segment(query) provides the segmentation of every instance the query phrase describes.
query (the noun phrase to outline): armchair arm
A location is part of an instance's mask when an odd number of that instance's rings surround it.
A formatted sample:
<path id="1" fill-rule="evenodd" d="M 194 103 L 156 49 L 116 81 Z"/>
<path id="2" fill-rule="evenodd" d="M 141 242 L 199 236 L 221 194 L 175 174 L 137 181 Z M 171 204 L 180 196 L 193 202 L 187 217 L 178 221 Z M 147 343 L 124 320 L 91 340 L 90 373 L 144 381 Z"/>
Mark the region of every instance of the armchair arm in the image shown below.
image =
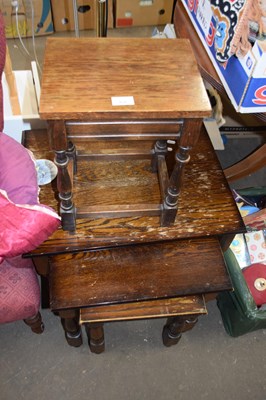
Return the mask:
<path id="1" fill-rule="evenodd" d="M 5 29 L 4 25 L 4 21 L 1 12 L 0 15 L 0 131 L 4 130 L 3 129 L 3 100 L 2 83 L 1 85 L 2 77 L 2 73 L 5 65 L 6 49 Z"/>

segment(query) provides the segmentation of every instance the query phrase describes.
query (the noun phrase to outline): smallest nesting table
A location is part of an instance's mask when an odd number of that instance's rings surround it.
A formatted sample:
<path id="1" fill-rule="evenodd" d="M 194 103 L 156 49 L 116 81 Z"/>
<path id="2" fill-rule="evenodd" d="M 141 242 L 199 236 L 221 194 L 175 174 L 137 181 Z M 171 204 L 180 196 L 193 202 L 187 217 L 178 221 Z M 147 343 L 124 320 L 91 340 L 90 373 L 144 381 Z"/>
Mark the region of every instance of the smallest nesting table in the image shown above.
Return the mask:
<path id="1" fill-rule="evenodd" d="M 45 53 L 40 110 L 40 116 L 48 121 L 51 147 L 55 152 L 55 162 L 58 167 L 58 176 L 57 181 L 63 230 L 75 231 L 76 218 L 86 218 L 141 215 L 160 215 L 161 226 L 168 226 L 174 222 L 176 216 L 184 166 L 190 159 L 189 152 L 198 140 L 202 119 L 209 116 L 211 111 L 208 99 L 189 41 L 181 39 L 161 40 L 148 39 L 86 38 L 78 39 L 48 38 Z M 158 182 L 161 194 L 161 204 L 127 204 L 127 199 L 118 198 L 112 205 L 103 207 L 96 205 L 79 208 L 75 206 L 72 196 L 73 190 L 73 174 L 77 172 L 79 158 L 93 160 L 101 159 L 113 160 L 151 158 L 151 173 L 158 173 Z M 98 151 L 85 154 L 75 145 L 76 139 L 95 142 L 102 141 L 103 145 Z M 149 151 L 134 150 L 134 144 L 140 140 L 152 142 Z M 112 143 L 112 149 L 108 152 L 108 143 Z M 105 194 L 108 198 L 108 187 Z"/>

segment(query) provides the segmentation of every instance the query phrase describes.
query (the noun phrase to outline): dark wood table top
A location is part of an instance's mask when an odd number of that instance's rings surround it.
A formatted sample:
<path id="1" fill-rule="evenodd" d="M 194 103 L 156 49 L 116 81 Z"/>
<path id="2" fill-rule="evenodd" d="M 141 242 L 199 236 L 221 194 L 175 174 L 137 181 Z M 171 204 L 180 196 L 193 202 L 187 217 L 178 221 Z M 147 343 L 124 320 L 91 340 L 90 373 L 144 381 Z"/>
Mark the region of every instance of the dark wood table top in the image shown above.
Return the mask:
<path id="1" fill-rule="evenodd" d="M 178 242 L 160 243 L 122 247 L 97 251 L 58 255 L 54 256 L 50 261 L 50 303 L 52 309 L 65 309 L 92 306 L 153 300 L 199 294 L 215 293 L 226 290 L 230 290 L 232 286 L 217 239 L 212 237 L 192 240 L 182 240 Z"/>
<path id="2" fill-rule="evenodd" d="M 46 46 L 42 82 L 42 89 L 39 112 L 43 119 L 103 120 L 130 118 L 128 119 L 201 118 L 210 116 L 211 110 L 209 102 L 190 43 L 187 39 L 173 40 L 156 40 L 149 38 L 48 38 Z M 133 96 L 135 105 L 112 105 L 112 98 Z"/>
<path id="3" fill-rule="evenodd" d="M 159 217 L 139 217 L 88 219 L 77 219 L 77 228 L 74 234 L 58 229 L 51 237 L 30 254 L 39 255 L 61 253 L 132 244 L 143 243 L 237 233 L 246 231 L 230 190 L 207 134 L 203 130 L 198 142 L 191 154 L 191 160 L 186 167 L 184 177 L 184 182 L 180 197 L 179 208 L 175 223 L 169 227 L 160 227 Z M 74 179 L 74 200 L 77 207 L 87 204 L 92 205 L 147 203 L 151 202 L 157 204 L 161 202 L 157 174 L 150 173 L 150 160 L 111 161 L 91 161 L 88 166 L 88 161 L 80 159 L 78 165 L 78 173 Z M 25 146 L 33 151 L 36 158 L 48 158 L 53 159 L 53 151 L 49 150 L 47 131 L 28 131 L 26 135 Z M 57 210 L 58 204 L 56 190 L 56 181 L 41 187 L 40 196 L 40 202 L 50 206 Z M 81 142 L 77 149 L 82 149 L 87 146 L 86 142 Z M 140 140 L 139 145 L 142 149 L 145 143 Z M 94 144 L 99 145 L 99 141 Z"/>

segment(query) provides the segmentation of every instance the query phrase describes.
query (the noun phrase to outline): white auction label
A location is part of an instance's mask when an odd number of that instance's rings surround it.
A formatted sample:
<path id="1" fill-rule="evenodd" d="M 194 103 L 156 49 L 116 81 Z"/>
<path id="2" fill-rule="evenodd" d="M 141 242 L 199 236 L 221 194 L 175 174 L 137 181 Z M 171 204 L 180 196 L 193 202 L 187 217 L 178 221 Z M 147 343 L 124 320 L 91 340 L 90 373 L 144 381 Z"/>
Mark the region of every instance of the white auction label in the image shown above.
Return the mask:
<path id="1" fill-rule="evenodd" d="M 122 106 L 135 105 L 134 97 L 132 96 L 116 96 L 111 98 L 112 104 L 114 106 Z"/>

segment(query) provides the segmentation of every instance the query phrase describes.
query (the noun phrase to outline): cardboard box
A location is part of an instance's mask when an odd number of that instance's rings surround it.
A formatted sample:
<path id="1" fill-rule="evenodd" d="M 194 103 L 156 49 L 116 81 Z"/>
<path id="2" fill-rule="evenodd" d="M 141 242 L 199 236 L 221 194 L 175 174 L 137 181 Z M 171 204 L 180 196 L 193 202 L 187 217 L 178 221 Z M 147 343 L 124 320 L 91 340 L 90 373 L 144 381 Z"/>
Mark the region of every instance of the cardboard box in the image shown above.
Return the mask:
<path id="1" fill-rule="evenodd" d="M 239 58 L 232 56 L 225 62 L 219 62 L 217 59 L 217 51 L 215 44 L 217 29 L 217 19 L 215 15 L 215 11 L 209 0 L 182 0 L 186 10 L 218 74 L 233 105 L 238 112 L 247 113 L 258 113 L 266 111 L 266 44 L 262 41 L 256 40 L 253 46 L 244 57 Z M 230 3 L 234 5 L 238 0 L 232 0 Z"/>
<path id="2" fill-rule="evenodd" d="M 15 9 L 12 5 L 10 0 L 0 0 L 0 9 L 4 17 L 6 37 L 9 38 L 13 38 L 18 37 L 17 28 L 18 23 L 19 31 L 21 37 L 25 37 L 32 36 L 32 13 L 31 2 L 23 0 L 18 0 L 18 8 L 16 13 Z M 39 36 L 53 33 L 53 25 L 52 20 L 50 0 L 32 0 L 32 2 L 34 13 L 34 35 Z"/>
<path id="3" fill-rule="evenodd" d="M 171 23 L 173 8 L 173 0 L 116 0 L 116 21 L 115 25 L 117 28 L 124 27 L 154 25 L 156 26 Z"/>
<path id="4" fill-rule="evenodd" d="M 73 0 L 51 0 L 54 28 L 56 32 L 69 31 L 75 30 L 74 20 L 73 5 Z M 86 30 L 95 29 L 96 25 L 96 0 L 77 0 L 78 15 L 79 25 L 79 30 Z M 108 0 L 108 28 L 113 28 L 113 4 L 112 0 Z"/>

